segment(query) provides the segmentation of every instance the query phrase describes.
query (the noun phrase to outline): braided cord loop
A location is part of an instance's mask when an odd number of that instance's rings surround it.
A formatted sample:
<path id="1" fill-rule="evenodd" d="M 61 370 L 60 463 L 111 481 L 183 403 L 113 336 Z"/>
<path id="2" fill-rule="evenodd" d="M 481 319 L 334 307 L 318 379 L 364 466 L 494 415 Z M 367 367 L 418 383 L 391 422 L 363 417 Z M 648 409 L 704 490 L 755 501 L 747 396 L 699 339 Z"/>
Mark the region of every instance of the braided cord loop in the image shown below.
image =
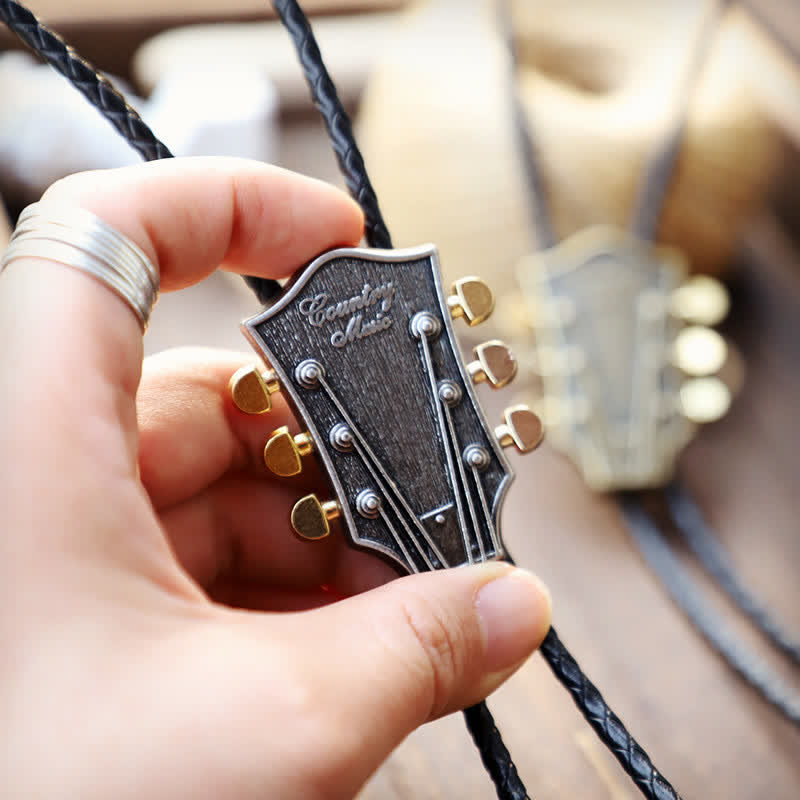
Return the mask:
<path id="1" fill-rule="evenodd" d="M 487 704 L 483 702 L 466 709 L 463 713 L 467 727 L 478 749 L 484 767 L 495 785 L 498 797 L 502 800 L 531 800 L 519 776 L 515 765 L 504 743 Z"/>
<path id="2" fill-rule="evenodd" d="M 113 126 L 117 131 L 146 162 L 174 157 L 169 149 L 156 135 L 107 78 L 103 76 L 57 34 L 46 26 L 29 10 L 14 0 L 0 0 L 0 19 L 26 44 L 69 81 Z M 262 304 L 271 301 L 281 289 L 278 281 L 245 275 L 245 280 Z"/>
<path id="3" fill-rule="evenodd" d="M 40 22 L 32 12 L 13 0 L 0 0 L 0 17 L 15 34 L 54 68 L 68 79 L 113 126 L 120 134 L 145 160 L 149 161 L 172 157 L 172 153 L 157 137 L 109 80 L 98 73 L 94 67 L 81 57 L 60 36 Z"/>
<path id="4" fill-rule="evenodd" d="M 370 246 L 387 249 L 392 247 L 391 238 L 380 209 L 378 200 L 367 173 L 363 158 L 355 140 L 350 119 L 338 96 L 336 88 L 323 62 L 319 48 L 308 20 L 298 3 L 293 0 L 273 0 L 273 6 L 292 38 L 314 102 L 324 120 L 338 163 L 351 195 L 360 205 L 365 215 L 365 236 Z"/>
<path id="5" fill-rule="evenodd" d="M 365 236 L 370 246 L 380 248 L 392 248 L 391 237 L 384 220 L 362 156 L 355 140 L 350 119 L 340 101 L 334 84 L 325 66 L 309 21 L 296 0 L 273 0 L 273 6 L 292 38 L 314 102 L 324 120 L 338 163 L 351 195 L 359 204 L 365 216 Z M 485 702 L 482 702 L 464 711 L 466 725 L 478 749 L 482 762 L 494 784 L 499 800 L 531 800 Z"/>
<path id="6" fill-rule="evenodd" d="M 796 664 L 800 666 L 800 640 L 790 632 L 748 588 L 736 570 L 726 550 L 704 518 L 698 506 L 685 490 L 677 483 L 672 483 L 665 492 L 670 512 L 676 528 L 706 570 L 743 614 L 747 616 L 768 640 Z"/>
<path id="7" fill-rule="evenodd" d="M 315 102 L 324 118 L 331 140 L 352 195 L 361 205 L 367 219 L 367 237 L 372 246 L 391 247 L 391 240 L 382 217 L 360 153 L 355 142 L 350 121 L 337 96 L 335 88 L 325 68 L 309 22 L 295 0 L 273 0 L 273 4 L 292 37 Z M 637 743 L 614 713 L 551 628 L 539 650 L 559 681 L 567 688 L 576 704 L 602 741 L 611 751 L 645 796 L 653 800 L 680 800 L 678 793 L 656 768 L 643 748 Z M 528 796 L 486 704 L 480 703 L 464 712 L 467 726 L 480 752 L 482 760 L 494 783 L 500 800 L 525 800 Z"/>
<path id="8" fill-rule="evenodd" d="M 645 797 L 655 800 L 680 800 L 680 796 L 671 784 L 655 767 L 646 751 L 640 746 L 627 730 L 624 724 L 611 709 L 596 686 L 589 680 L 557 635 L 555 629 L 551 627 L 540 647 L 540 651 L 558 680 L 565 686 L 579 710 L 603 743 L 611 752 Z"/>
<path id="9" fill-rule="evenodd" d="M 691 623 L 707 641 L 747 683 L 751 686 L 776 710 L 795 726 L 800 726 L 800 694 L 792 690 L 759 656 L 740 641 L 722 617 L 705 599 L 700 588 L 672 550 L 663 532 L 635 496 L 622 498 L 623 513 L 632 536 L 648 566 L 657 576 L 666 590 Z"/>

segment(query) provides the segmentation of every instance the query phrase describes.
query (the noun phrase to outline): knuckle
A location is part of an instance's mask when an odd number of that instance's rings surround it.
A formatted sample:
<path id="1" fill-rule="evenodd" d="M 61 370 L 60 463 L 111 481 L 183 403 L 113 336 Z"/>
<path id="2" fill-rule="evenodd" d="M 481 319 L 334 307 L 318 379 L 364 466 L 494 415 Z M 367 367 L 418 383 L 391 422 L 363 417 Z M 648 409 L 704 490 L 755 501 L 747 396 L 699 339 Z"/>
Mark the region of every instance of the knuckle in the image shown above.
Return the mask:
<path id="1" fill-rule="evenodd" d="M 410 656 L 420 675 L 427 692 L 429 704 L 429 719 L 440 715 L 448 705 L 464 671 L 468 637 L 462 624 L 438 604 L 420 595 L 414 595 L 405 600 L 401 606 L 406 628 L 410 634 L 411 644 Z"/>

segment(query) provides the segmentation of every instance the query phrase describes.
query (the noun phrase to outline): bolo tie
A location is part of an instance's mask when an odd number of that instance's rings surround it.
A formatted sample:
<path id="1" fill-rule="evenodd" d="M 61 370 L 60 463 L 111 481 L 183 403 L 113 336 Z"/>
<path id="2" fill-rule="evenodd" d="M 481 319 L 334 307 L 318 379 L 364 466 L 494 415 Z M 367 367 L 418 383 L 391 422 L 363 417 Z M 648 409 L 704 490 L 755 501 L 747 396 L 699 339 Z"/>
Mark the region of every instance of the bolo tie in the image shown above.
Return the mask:
<path id="1" fill-rule="evenodd" d="M 295 0 L 275 0 L 273 5 L 292 38 L 314 101 L 323 118 L 349 192 L 360 205 L 365 215 L 365 236 L 370 247 L 390 250 L 392 243 L 353 134 L 350 120 L 339 99 L 334 85 L 326 69 L 307 18 Z M 172 156 L 114 86 L 52 31 L 42 25 L 28 9 L 13 0 L 0 0 L 0 18 L 31 48 L 72 83 L 111 123 L 144 160 L 155 160 Z M 634 739 L 572 656 L 551 626 L 539 651 L 558 680 L 567 690 L 583 716 L 645 797 L 655 800 L 679 800 L 678 793 L 654 765 L 646 752 Z M 530 800 L 486 703 L 480 703 L 464 711 L 466 723 L 500 800 Z M 282 289 L 276 281 L 247 276 L 246 281 L 263 305 L 268 306 Z"/>
<path id="2" fill-rule="evenodd" d="M 616 493 L 627 529 L 640 555 L 676 605 L 707 642 L 760 696 L 792 723 L 800 726 L 800 697 L 734 634 L 679 558 L 651 506 L 665 507 L 671 528 L 707 574 L 769 643 L 796 665 L 800 665 L 800 643 L 749 588 L 687 488 L 671 476 L 678 453 L 691 438 L 696 426 L 717 420 L 728 410 L 731 392 L 715 374 L 726 362 L 727 344 L 711 327 L 723 319 L 728 309 L 727 290 L 713 278 L 689 275 L 681 253 L 655 245 L 661 212 L 685 135 L 692 93 L 720 18 L 730 3 L 719 1 L 703 25 L 683 81 L 680 109 L 658 149 L 645 164 L 627 231 L 602 226 L 581 230 L 560 242 L 546 203 L 545 181 L 530 117 L 523 108 L 516 81 L 519 64 L 508 1 L 501 4 L 500 24 L 510 57 L 512 111 L 529 197 L 531 225 L 540 250 L 524 258 L 517 269 L 526 327 L 534 330 L 530 367 L 540 380 L 539 409 L 551 442 L 572 458 L 590 489 Z M 593 355 L 605 347 L 604 357 L 589 365 L 584 354 L 590 336 Z"/>

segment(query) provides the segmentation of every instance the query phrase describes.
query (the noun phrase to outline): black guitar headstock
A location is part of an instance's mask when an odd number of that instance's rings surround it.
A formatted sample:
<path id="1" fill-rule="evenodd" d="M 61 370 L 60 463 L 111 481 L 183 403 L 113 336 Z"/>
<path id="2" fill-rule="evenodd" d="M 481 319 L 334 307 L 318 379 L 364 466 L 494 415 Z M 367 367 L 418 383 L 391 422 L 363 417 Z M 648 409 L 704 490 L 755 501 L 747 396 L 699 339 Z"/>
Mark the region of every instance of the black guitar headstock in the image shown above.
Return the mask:
<path id="1" fill-rule="evenodd" d="M 500 529 L 500 512 L 504 494 L 513 476 L 502 448 L 513 444 L 524 453 L 536 448 L 543 436 L 539 419 L 523 405 L 506 409 L 503 423 L 493 430 L 484 417 L 471 384 L 484 381 L 498 388 L 512 380 L 517 364 L 506 345 L 494 339 L 475 348 L 475 361 L 462 363 L 450 317 L 464 317 L 469 324 L 478 324 L 490 314 L 494 302 L 487 287 L 476 278 L 461 279 L 446 297 L 440 282 L 436 248 L 427 246 L 406 250 L 339 249 L 324 254 L 298 273 L 273 305 L 242 325 L 245 333 L 267 366 L 267 370 L 244 369 L 232 379 L 233 397 L 242 410 L 260 413 L 270 409 L 269 394 L 281 389 L 305 429 L 296 436 L 283 427 L 275 431 L 265 446 L 266 465 L 278 475 L 290 476 L 301 472 L 303 457 L 314 452 L 329 478 L 335 499 L 322 501 L 312 494 L 298 500 L 293 509 L 290 522 L 296 534 L 312 540 L 329 534 L 328 520 L 339 516 L 353 545 L 373 550 L 410 573 L 502 558 L 504 551 Z"/>

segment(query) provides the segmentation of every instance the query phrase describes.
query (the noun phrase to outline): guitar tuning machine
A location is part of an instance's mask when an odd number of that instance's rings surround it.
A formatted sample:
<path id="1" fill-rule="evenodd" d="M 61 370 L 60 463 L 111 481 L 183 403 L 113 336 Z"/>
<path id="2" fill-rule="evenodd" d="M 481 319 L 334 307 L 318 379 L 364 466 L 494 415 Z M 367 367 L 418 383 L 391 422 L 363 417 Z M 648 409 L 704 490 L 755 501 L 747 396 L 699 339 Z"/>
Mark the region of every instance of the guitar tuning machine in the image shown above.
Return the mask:
<path id="1" fill-rule="evenodd" d="M 315 541 L 328 537 L 330 531 L 329 521 L 341 515 L 341 507 L 337 501 L 320 501 L 315 494 L 310 494 L 303 497 L 294 504 L 290 517 L 291 526 L 295 534 L 304 540 Z"/>
<path id="2" fill-rule="evenodd" d="M 709 326 L 716 325 L 724 319 L 728 312 L 730 304 L 728 292 L 722 283 L 716 279 L 706 275 L 694 275 L 672 292 L 670 299 L 670 310 L 673 315 L 691 324 Z"/>
<path id="3" fill-rule="evenodd" d="M 677 336 L 673 344 L 671 357 L 672 363 L 688 375 L 695 376 L 707 376 L 718 372 L 724 364 L 728 355 L 728 347 L 723 337 L 715 331 L 709 328 L 697 325 L 691 325 L 684 328 Z"/>
<path id="4" fill-rule="evenodd" d="M 463 317 L 470 327 L 477 325 L 485 321 L 491 314 L 494 309 L 494 297 L 488 285 L 480 279 L 474 276 L 469 276 L 457 280 L 451 287 L 451 294 L 447 299 L 447 305 L 453 318 Z"/>
<path id="5" fill-rule="evenodd" d="M 280 384 L 276 374 L 273 370 L 261 370 L 255 365 L 249 365 L 241 368 L 234 373 L 230 380 L 229 386 L 232 398 L 238 409 L 249 414 L 261 414 L 271 411 L 272 407 L 271 395 L 280 391 Z"/>
<path id="6" fill-rule="evenodd" d="M 526 405 L 519 404 L 506 408 L 503 414 L 503 423 L 495 428 L 495 435 L 502 447 L 514 446 L 523 454 L 533 451 L 540 445 L 544 437 L 544 429 L 541 419 Z"/>
<path id="7" fill-rule="evenodd" d="M 267 467 L 273 474 L 282 477 L 290 477 L 299 474 L 302 470 L 302 457 L 310 454 L 313 450 L 313 441 L 310 435 L 306 432 L 295 435 L 291 434 L 287 426 L 281 426 L 273 431 L 264 447 L 264 460 Z"/>
<path id="8" fill-rule="evenodd" d="M 730 407 L 732 400 L 732 393 L 726 384 L 718 377 L 701 377 L 692 379 L 684 383 L 680 390 L 680 406 L 683 413 L 690 421 L 699 424 L 706 424 L 716 421 L 725 415 Z"/>
<path id="9" fill-rule="evenodd" d="M 500 388 L 508 384 L 517 373 L 517 361 L 509 347 L 501 341 L 494 339 L 480 344 L 474 348 L 473 353 L 475 360 L 467 364 L 467 371 L 474 383 L 487 382 L 495 389 Z"/>

